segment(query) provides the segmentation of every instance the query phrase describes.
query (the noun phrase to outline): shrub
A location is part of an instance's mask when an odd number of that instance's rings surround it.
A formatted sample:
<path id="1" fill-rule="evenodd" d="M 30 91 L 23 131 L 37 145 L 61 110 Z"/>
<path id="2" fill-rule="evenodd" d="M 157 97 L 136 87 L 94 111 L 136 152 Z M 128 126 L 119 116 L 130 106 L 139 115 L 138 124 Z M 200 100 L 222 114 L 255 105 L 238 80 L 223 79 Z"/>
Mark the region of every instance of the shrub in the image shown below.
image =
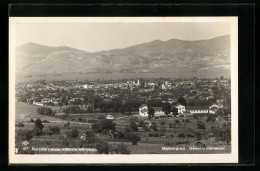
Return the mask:
<path id="1" fill-rule="evenodd" d="M 179 120 L 175 120 L 175 123 L 180 123 L 180 121 Z"/>
<path id="2" fill-rule="evenodd" d="M 190 134 L 187 134 L 188 139 L 189 138 L 193 138 L 195 136 L 193 135 L 189 133 Z"/>
<path id="3" fill-rule="evenodd" d="M 49 116 L 52 115 L 53 112 L 51 108 L 47 107 L 40 107 L 37 109 L 37 113 L 41 115 L 45 115 Z"/>
<path id="4" fill-rule="evenodd" d="M 105 119 L 105 116 L 104 115 L 100 115 L 99 114 L 98 119 Z"/>
<path id="5" fill-rule="evenodd" d="M 158 129 L 156 123 L 152 122 L 154 123 L 152 123 L 150 128 L 154 131 L 156 131 L 154 132 L 158 131 Z"/>
<path id="6" fill-rule="evenodd" d="M 124 137 L 132 142 L 132 145 L 137 145 L 137 142 L 141 140 L 139 136 L 133 133 L 126 133 Z"/>
<path id="7" fill-rule="evenodd" d="M 127 146 L 122 143 L 123 144 L 119 144 L 118 146 L 114 151 L 118 154 L 130 154 L 130 151 L 127 147 Z"/>
<path id="8" fill-rule="evenodd" d="M 109 147 L 107 143 L 99 142 L 101 143 L 99 143 L 96 145 L 97 153 L 102 154 L 109 154 Z"/>
<path id="9" fill-rule="evenodd" d="M 67 137 L 73 139 L 75 139 L 79 137 L 79 132 L 76 127 L 71 130 L 72 131 L 66 132 Z"/>
<path id="10" fill-rule="evenodd" d="M 51 123 L 47 120 L 43 120 L 42 123 Z"/>
<path id="11" fill-rule="evenodd" d="M 101 120 L 98 122 L 93 124 L 92 127 L 93 132 L 97 133 L 101 133 L 102 131 L 106 129 L 108 130 L 115 131 L 115 127 L 116 125 L 113 121 L 105 119 L 102 120 Z"/>
<path id="12" fill-rule="evenodd" d="M 88 123 L 97 123 L 98 121 L 94 119 L 90 119 L 89 118 Z"/>
<path id="13" fill-rule="evenodd" d="M 189 119 L 185 119 L 184 122 L 189 123 L 190 123 L 190 120 Z"/>
<path id="14" fill-rule="evenodd" d="M 165 125 L 165 121 L 163 121 L 162 120 L 161 125 Z"/>
<path id="15" fill-rule="evenodd" d="M 82 118 L 78 118 L 78 121 L 81 122 L 82 122 Z"/>
<path id="16" fill-rule="evenodd" d="M 179 136 L 177 137 L 181 138 L 185 138 L 186 137 L 184 133 L 181 133 L 177 135 Z"/>
<path id="17" fill-rule="evenodd" d="M 160 132 L 165 133 L 166 131 L 166 129 L 165 128 L 162 128 L 161 127 Z"/>
<path id="18" fill-rule="evenodd" d="M 57 126 L 52 126 L 54 127 L 49 126 L 49 130 L 50 130 L 52 134 L 60 134 L 60 128 Z"/>
<path id="19" fill-rule="evenodd" d="M 197 129 L 206 129 L 205 126 L 205 124 L 201 122 L 198 122 L 197 125 Z"/>
<path id="20" fill-rule="evenodd" d="M 133 132 L 137 132 L 138 130 L 138 129 L 137 125 L 133 122 L 131 122 L 130 125 L 131 129 Z"/>
<path id="21" fill-rule="evenodd" d="M 192 115 L 194 119 L 198 119 L 198 117 L 195 113 L 195 115 Z"/>
<path id="22" fill-rule="evenodd" d="M 154 136 L 155 137 L 159 137 L 161 135 L 159 133 L 155 133 Z"/>
<path id="23" fill-rule="evenodd" d="M 41 120 L 38 118 L 38 119 L 34 121 L 34 131 L 35 135 L 39 136 L 42 135 L 42 130 L 44 127 L 44 125 L 43 125 Z"/>

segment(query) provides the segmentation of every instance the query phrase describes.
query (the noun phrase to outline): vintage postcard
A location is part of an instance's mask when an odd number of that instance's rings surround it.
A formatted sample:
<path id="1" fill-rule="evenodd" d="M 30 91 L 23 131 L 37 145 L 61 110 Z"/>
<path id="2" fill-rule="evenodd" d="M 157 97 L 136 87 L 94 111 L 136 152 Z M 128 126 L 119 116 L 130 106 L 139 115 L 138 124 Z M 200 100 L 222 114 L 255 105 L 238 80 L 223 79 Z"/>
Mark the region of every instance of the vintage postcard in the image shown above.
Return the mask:
<path id="1" fill-rule="evenodd" d="M 182 163 L 238 163 L 238 17 L 232 17 L 9 17 L 9 164 L 25 164 L 64 163 L 68 164 L 129 163 L 175 164 Z"/>

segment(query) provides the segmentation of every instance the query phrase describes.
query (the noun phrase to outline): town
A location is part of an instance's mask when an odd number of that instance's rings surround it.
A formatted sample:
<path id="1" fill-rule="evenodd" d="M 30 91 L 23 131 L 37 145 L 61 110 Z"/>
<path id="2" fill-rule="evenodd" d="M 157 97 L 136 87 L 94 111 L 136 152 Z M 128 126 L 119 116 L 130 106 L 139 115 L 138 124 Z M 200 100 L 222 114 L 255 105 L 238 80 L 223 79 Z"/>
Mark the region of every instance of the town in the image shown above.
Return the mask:
<path id="1" fill-rule="evenodd" d="M 215 148 L 223 147 L 224 151 L 219 153 L 230 152 L 230 147 L 231 89 L 231 79 L 222 77 L 219 78 L 209 79 L 190 78 L 192 79 L 178 78 L 171 79 L 167 78 L 105 80 L 87 81 L 89 80 L 53 81 L 40 80 L 38 81 L 18 83 L 16 86 L 16 115 L 23 116 L 22 118 L 16 120 L 17 146 L 23 146 L 20 142 L 28 141 L 36 147 L 44 146 L 42 141 L 39 145 L 40 137 L 51 139 L 59 140 L 59 143 L 52 144 L 49 142 L 44 142 L 54 147 L 93 147 L 97 148 L 98 153 L 164 153 L 166 152 L 159 148 L 170 146 L 179 147 L 187 147 L 191 146 L 200 147 L 205 147 L 210 144 L 209 148 Z M 194 153 L 194 151 L 188 151 L 184 153 Z M 19 114 L 21 105 L 23 109 Z M 102 151 L 104 148 L 111 150 Z M 138 151 L 145 148 L 143 152 Z M 226 142 L 226 145 L 220 142 Z"/>
<path id="2" fill-rule="evenodd" d="M 161 79 L 147 80 L 143 79 L 133 80 L 99 80 L 95 82 L 83 81 L 55 81 L 49 82 L 45 81 L 25 82 L 17 85 L 16 94 L 16 101 L 31 103 L 37 105 L 58 106 L 75 105 L 79 105 L 88 112 L 103 112 L 101 113 L 116 112 L 129 113 L 143 110 L 138 108 L 145 104 L 149 106 L 157 107 L 155 113 L 165 114 L 161 109 L 165 104 L 169 104 L 178 108 L 178 113 L 215 113 L 217 109 L 222 108 L 230 109 L 230 79 L 226 79 L 222 78 L 218 79 L 198 79 L 194 78 L 189 80 L 185 79 Z M 147 113 L 140 112 L 140 115 L 147 116 Z M 180 98 L 182 101 L 179 105 Z"/>

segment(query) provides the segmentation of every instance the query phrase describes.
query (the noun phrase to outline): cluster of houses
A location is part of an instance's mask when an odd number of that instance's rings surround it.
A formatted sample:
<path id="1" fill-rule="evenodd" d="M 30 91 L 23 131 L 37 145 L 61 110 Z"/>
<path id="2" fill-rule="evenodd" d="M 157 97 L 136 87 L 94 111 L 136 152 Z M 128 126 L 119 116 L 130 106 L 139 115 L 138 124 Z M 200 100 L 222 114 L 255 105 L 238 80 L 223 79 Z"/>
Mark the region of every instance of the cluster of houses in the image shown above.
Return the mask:
<path id="1" fill-rule="evenodd" d="M 204 114 L 208 113 L 211 114 L 215 114 L 218 109 L 222 107 L 216 104 L 215 104 L 208 106 L 186 106 L 179 104 L 172 106 L 175 107 L 178 111 L 178 115 L 189 116 L 189 115 L 198 114 Z M 148 117 L 148 106 L 145 104 L 144 104 L 139 107 L 139 116 L 144 117 Z M 163 107 L 152 107 L 154 110 L 154 116 L 157 117 L 164 116 L 166 115 L 162 108 Z"/>
<path id="2" fill-rule="evenodd" d="M 31 103 L 35 105 L 42 106 L 43 106 L 50 103 L 53 103 L 53 105 L 60 105 L 58 104 L 62 101 L 61 100 L 60 98 L 55 99 L 57 98 L 49 98 L 51 99 L 47 98 L 44 98 L 40 101 L 36 101 L 35 98 L 31 98 L 26 100 L 28 101 L 26 102 Z"/>

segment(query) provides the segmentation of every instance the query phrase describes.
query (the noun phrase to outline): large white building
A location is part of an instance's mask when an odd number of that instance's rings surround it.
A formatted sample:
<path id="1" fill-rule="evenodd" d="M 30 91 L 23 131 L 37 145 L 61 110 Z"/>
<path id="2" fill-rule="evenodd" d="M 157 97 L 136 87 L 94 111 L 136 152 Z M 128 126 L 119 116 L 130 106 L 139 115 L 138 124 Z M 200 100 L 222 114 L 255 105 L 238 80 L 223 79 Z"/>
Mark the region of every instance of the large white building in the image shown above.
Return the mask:
<path id="1" fill-rule="evenodd" d="M 140 106 L 139 109 L 139 115 L 143 117 L 148 117 L 148 106 L 145 104 L 144 104 Z"/>
<path id="2" fill-rule="evenodd" d="M 139 116 L 144 117 L 148 117 L 148 106 L 145 104 L 144 104 L 140 106 L 139 109 Z M 162 111 L 162 107 L 152 107 L 154 110 L 154 117 L 163 116 L 165 116 L 165 114 L 163 110 Z"/>
<path id="3" fill-rule="evenodd" d="M 185 112 L 185 106 L 180 104 L 176 104 L 178 105 L 173 106 L 178 109 L 178 114 Z"/>

